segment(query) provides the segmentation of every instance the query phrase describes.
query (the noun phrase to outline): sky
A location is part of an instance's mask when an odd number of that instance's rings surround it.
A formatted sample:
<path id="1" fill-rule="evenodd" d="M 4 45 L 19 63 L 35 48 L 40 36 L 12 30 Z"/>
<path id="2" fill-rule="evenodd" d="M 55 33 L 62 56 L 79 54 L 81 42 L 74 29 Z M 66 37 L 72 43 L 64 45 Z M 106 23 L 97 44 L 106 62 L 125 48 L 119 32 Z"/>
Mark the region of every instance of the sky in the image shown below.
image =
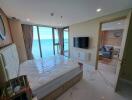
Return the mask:
<path id="1" fill-rule="evenodd" d="M 39 27 L 40 39 L 52 39 L 52 28 L 48 27 Z M 37 28 L 35 25 L 33 28 L 33 39 L 36 39 L 34 40 L 38 39 Z M 55 29 L 55 38 L 58 39 L 57 29 L 56 31 Z M 64 32 L 64 36 L 67 40 L 68 38 L 68 34 L 67 36 Z"/>

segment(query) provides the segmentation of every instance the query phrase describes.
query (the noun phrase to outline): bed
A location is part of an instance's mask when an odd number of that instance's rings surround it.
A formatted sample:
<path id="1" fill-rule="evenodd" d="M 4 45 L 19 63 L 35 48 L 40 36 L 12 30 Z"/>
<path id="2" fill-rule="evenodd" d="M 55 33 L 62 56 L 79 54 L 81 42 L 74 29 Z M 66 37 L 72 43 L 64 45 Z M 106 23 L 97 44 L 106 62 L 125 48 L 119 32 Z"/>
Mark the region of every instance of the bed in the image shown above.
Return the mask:
<path id="1" fill-rule="evenodd" d="M 23 63 L 19 65 L 18 55 L 17 53 L 16 46 L 13 44 L 1 50 L 0 51 L 0 59 L 2 64 L 5 68 L 6 71 L 3 70 L 5 74 L 5 76 L 4 74 L 6 81 L 9 77 L 9 79 L 15 78 L 16 76 L 27 75 L 31 89 L 32 89 L 33 95 L 37 96 L 38 99 L 50 100 L 54 100 L 69 88 L 79 81 L 80 80 L 81 80 L 83 72 L 82 66 L 79 66 L 78 63 L 59 55 L 46 59 L 32 60 L 28 60 Z M 8 72 L 8 76 L 7 77 L 6 74 L 6 72 Z M 4 59 L 4 60 L 1 59 L 5 58 Z"/>

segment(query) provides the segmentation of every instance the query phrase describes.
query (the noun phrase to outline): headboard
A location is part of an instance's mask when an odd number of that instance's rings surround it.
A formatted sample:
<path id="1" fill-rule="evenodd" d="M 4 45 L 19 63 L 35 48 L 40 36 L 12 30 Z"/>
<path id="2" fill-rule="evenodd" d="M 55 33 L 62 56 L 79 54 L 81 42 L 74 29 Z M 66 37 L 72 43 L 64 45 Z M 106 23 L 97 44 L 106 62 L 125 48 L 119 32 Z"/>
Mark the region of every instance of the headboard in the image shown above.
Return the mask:
<path id="1" fill-rule="evenodd" d="M 9 79 L 12 79 L 18 76 L 19 64 L 19 59 L 17 51 L 16 46 L 15 44 L 12 44 L 4 48 L 0 49 L 0 71 L 2 75 L 0 78 L 5 81 Z"/>

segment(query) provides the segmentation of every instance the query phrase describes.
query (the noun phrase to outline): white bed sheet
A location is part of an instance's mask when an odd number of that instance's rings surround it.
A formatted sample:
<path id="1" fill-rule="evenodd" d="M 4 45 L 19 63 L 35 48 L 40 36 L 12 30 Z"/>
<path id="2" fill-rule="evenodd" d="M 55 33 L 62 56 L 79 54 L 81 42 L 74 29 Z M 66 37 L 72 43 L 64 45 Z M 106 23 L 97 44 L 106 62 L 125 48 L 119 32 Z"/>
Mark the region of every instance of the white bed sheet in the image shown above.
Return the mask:
<path id="1" fill-rule="evenodd" d="M 71 61 L 73 60 L 68 60 L 63 56 L 58 56 L 52 57 L 46 60 L 41 60 L 43 59 L 37 60 L 29 60 L 20 65 L 17 51 L 15 44 L 13 44 L 1 49 L 0 50 L 0 63 L 2 63 L 2 66 L 0 66 L 0 71 L 2 68 L 2 70 L 4 74 L 2 77 L 4 77 L 4 79 L 8 80 L 8 78 L 11 79 L 16 77 L 19 75 L 27 75 L 28 77 L 29 83 L 34 94 L 38 96 L 39 99 L 43 97 L 61 85 L 65 82 L 71 79 L 82 71 L 78 65 L 77 62 Z M 6 73 L 7 71 L 8 75 Z"/>
<path id="2" fill-rule="evenodd" d="M 61 85 L 65 82 L 71 79 L 75 76 L 81 72 L 82 72 L 82 70 L 77 63 L 71 60 L 67 60 L 64 56 L 55 56 L 45 60 L 45 61 L 41 59 L 37 60 L 29 60 L 20 65 L 20 75 L 27 75 L 28 77 L 29 83 L 34 94 L 38 96 L 39 99 L 43 97 L 53 90 L 60 86 Z"/>

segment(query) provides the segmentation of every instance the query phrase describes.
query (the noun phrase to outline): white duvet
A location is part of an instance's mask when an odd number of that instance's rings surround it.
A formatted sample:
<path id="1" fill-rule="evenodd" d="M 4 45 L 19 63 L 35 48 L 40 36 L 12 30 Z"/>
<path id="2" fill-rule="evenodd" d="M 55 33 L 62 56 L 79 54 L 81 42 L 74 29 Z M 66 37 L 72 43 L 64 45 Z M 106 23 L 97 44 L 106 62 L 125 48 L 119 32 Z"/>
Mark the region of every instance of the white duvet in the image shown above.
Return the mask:
<path id="1" fill-rule="evenodd" d="M 48 59 L 44 60 L 41 59 L 37 60 L 29 60 L 20 65 L 20 75 L 27 75 L 28 77 L 29 83 L 31 87 L 32 90 L 34 90 L 47 83 L 51 81 L 52 80 L 53 80 L 62 75 L 63 75 L 68 72 L 78 67 L 79 67 L 77 63 L 72 61 L 73 60 L 68 60 L 63 56 L 55 56 Z"/>

